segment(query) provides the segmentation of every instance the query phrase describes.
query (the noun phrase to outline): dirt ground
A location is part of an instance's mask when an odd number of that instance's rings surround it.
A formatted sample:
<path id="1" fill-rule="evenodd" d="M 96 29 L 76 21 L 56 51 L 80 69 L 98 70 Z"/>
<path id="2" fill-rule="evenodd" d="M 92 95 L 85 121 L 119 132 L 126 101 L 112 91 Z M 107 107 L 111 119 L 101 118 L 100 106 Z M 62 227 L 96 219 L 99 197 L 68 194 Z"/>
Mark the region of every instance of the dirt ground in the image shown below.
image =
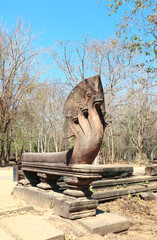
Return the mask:
<path id="1" fill-rule="evenodd" d="M 66 240 L 103 240 L 101 239 L 108 240 L 157 240 L 157 197 L 151 201 L 147 201 L 141 200 L 138 196 L 133 198 L 130 194 L 129 196 L 118 200 L 105 203 L 99 205 L 99 209 L 120 215 L 129 219 L 131 223 L 131 227 L 127 232 L 116 234 L 109 234 L 103 237 L 96 234 L 90 235 L 86 235 L 78 239 L 70 230 L 66 232 Z M 4 168 L 0 168 L 0 211 L 7 209 L 15 208 L 19 207 L 28 206 L 28 203 L 22 200 L 16 198 L 11 195 L 11 193 L 16 183 L 12 181 L 12 174 L 13 172 L 12 167 L 6 167 Z M 39 215 L 48 216 L 54 215 L 53 209 L 44 210 L 36 207 L 32 214 Z M 27 214 L 27 213 L 21 213 L 23 214 Z M 22 214 L 20 213 L 16 213 L 17 214 Z"/>

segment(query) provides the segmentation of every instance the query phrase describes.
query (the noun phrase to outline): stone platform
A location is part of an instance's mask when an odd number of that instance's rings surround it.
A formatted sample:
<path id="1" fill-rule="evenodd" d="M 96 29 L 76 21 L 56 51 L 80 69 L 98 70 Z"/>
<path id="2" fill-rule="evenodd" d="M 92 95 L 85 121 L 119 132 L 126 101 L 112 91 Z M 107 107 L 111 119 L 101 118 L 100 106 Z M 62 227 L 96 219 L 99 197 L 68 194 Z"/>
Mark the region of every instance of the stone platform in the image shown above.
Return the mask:
<path id="1" fill-rule="evenodd" d="M 13 192 L 13 196 L 24 199 L 25 200 L 31 203 L 35 204 L 39 206 L 48 208 L 52 207 L 54 210 L 59 211 L 62 209 L 64 211 L 58 215 L 63 215 L 63 219 L 62 217 L 55 216 L 60 219 L 60 221 L 70 222 L 73 228 L 77 228 L 80 235 L 85 235 L 83 234 L 88 233 L 92 234 L 96 233 L 103 236 L 109 233 L 116 233 L 124 231 L 128 229 L 130 225 L 130 223 L 127 219 L 117 215 L 109 213 L 98 211 L 97 212 L 96 216 L 94 216 L 90 217 L 90 213 L 88 211 L 88 205 L 87 208 L 87 212 L 86 210 L 82 211 L 81 212 L 83 218 L 81 219 L 71 220 L 67 219 L 66 218 L 66 214 L 70 214 L 71 218 L 71 219 L 75 218 L 75 214 L 79 214 L 78 213 L 78 211 L 75 213 L 75 208 L 81 208 L 81 204 L 80 207 L 76 202 L 76 207 L 75 205 L 75 201 L 70 202 L 69 198 L 67 198 L 67 203 L 66 201 L 67 208 L 68 208 L 70 204 L 70 209 L 73 209 L 74 211 L 66 211 L 66 209 L 58 208 L 60 209 L 55 209 L 56 208 L 57 205 L 54 207 L 54 203 L 57 201 L 58 204 L 62 204 L 62 200 L 63 202 L 63 208 L 65 205 L 65 196 L 62 194 L 56 193 L 52 191 L 48 191 L 46 192 L 42 190 L 40 190 L 35 187 L 26 187 L 16 186 Z M 91 204 L 95 204 L 95 202 L 91 200 Z M 55 239 L 59 239 L 61 238 L 57 238 Z M 95 205 L 94 208 L 95 210 Z"/>

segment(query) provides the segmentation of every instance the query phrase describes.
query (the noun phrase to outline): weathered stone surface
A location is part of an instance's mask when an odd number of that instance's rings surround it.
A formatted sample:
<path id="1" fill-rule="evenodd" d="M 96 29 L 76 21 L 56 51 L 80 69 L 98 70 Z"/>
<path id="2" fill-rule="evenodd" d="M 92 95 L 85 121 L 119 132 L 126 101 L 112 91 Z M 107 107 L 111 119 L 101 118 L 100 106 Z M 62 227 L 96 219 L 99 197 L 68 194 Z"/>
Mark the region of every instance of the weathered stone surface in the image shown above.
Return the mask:
<path id="1" fill-rule="evenodd" d="M 105 190 L 100 192 L 96 192 L 92 194 L 92 198 L 96 199 L 100 202 L 105 202 L 103 201 L 115 199 L 125 195 L 129 195 L 127 194 L 130 193 L 134 195 L 137 193 L 142 192 L 146 192 L 151 190 L 154 191 L 152 190 L 157 190 L 157 185 L 153 185 L 155 186 L 135 187 L 133 187 L 133 188 L 129 190 L 127 189 L 121 190 L 120 188 L 119 190 L 105 191 Z"/>
<path id="2" fill-rule="evenodd" d="M 24 207 L 21 207 L 4 210 L 1 210 L 0 213 L 0 217 L 2 215 L 9 214 L 15 212 L 26 211 L 30 211 L 34 209 L 33 206 L 28 206 Z"/>
<path id="3" fill-rule="evenodd" d="M 124 178 L 132 176 L 133 172 L 133 167 L 131 166 L 107 166 L 103 168 L 102 177 L 103 178 L 116 178 L 114 179 L 119 178 Z"/>
<path id="4" fill-rule="evenodd" d="M 64 193 L 65 195 L 77 198 L 83 197 L 87 197 L 87 196 L 91 197 L 92 193 L 90 190 L 86 190 L 86 188 L 84 191 L 80 190 L 74 190 L 68 189 L 64 191 Z"/>
<path id="5" fill-rule="evenodd" d="M 57 197 L 61 195 L 52 191 L 48 192 L 46 191 L 38 190 L 37 188 L 33 187 L 29 187 L 25 188 L 25 187 L 16 186 L 13 191 L 13 195 L 16 197 L 20 198 L 27 201 L 28 202 L 39 206 L 49 208 L 51 204 L 51 203 L 55 196 Z"/>
<path id="6" fill-rule="evenodd" d="M 134 166 L 133 176 L 145 176 L 145 166 L 139 166 L 141 167 L 137 166 Z"/>
<path id="7" fill-rule="evenodd" d="M 12 232 L 16 234 L 20 239 L 25 240 L 64 240 L 64 234 L 62 231 L 58 230 L 49 223 L 48 220 L 47 220 L 41 216 L 36 216 L 28 213 L 27 215 L 22 215 L 11 217 L 5 217 L 2 219 L 0 221 L 3 224 Z"/>
<path id="8" fill-rule="evenodd" d="M 157 165 L 149 164 L 148 165 L 145 169 L 145 174 L 148 176 L 156 176 L 157 174 Z"/>
<path id="9" fill-rule="evenodd" d="M 89 216 L 95 216 L 96 214 L 96 209 L 98 205 L 98 201 L 93 199 L 81 198 L 79 199 L 67 197 L 65 196 L 66 197 L 58 198 L 54 198 L 54 209 L 55 213 L 62 217 L 70 219 L 74 219 L 83 218 Z"/>
<path id="10" fill-rule="evenodd" d="M 79 109 L 80 107 L 86 114 L 86 110 L 88 112 L 87 104 L 92 96 L 94 97 L 94 101 L 96 99 L 104 99 L 103 92 L 103 88 L 101 83 L 100 76 L 97 75 L 86 79 L 78 84 L 70 93 L 65 103 L 64 107 L 64 111 L 65 121 L 63 125 L 64 135 L 63 137 L 66 138 L 70 138 L 74 134 L 71 128 L 69 119 L 70 117 L 76 120 L 78 119 L 78 115 Z M 102 113 L 105 114 L 105 107 L 103 103 L 102 109 Z"/>
<path id="11" fill-rule="evenodd" d="M 84 235 L 85 233 L 86 235 L 86 231 L 84 231 L 84 228 L 79 224 L 75 221 L 61 217 L 56 215 L 52 215 L 49 219 L 49 220 L 51 224 L 57 226 L 60 230 L 61 228 L 61 232 L 63 230 L 62 227 L 62 226 L 66 226 L 67 229 L 68 227 L 68 232 L 70 232 L 74 234 L 75 236 L 80 237 Z M 67 232 L 66 230 L 65 228 L 65 232 Z"/>
<path id="12" fill-rule="evenodd" d="M 93 181 L 91 185 L 94 189 L 95 190 L 101 188 L 99 189 L 103 188 L 104 189 L 105 187 L 112 186 L 120 185 L 124 184 L 128 184 L 139 183 L 149 181 L 149 182 L 151 181 L 155 181 L 157 180 L 157 176 L 135 176 L 135 177 L 120 179 L 110 179 Z"/>
<path id="13" fill-rule="evenodd" d="M 122 217 L 114 214 L 108 213 L 102 213 L 97 215 L 93 218 L 88 218 L 77 220 L 80 224 L 82 224 L 89 233 L 93 234 L 95 233 L 100 235 L 103 236 L 109 233 L 113 233 L 120 232 L 127 230 L 130 226 L 130 221 L 125 218 Z"/>
<path id="14" fill-rule="evenodd" d="M 12 236 L 2 229 L 0 227 L 0 239 L 3 240 L 15 240 Z"/>
<path id="15" fill-rule="evenodd" d="M 64 130 L 70 130 L 70 136 L 67 133 L 67 137 L 75 137 L 75 142 L 74 147 L 67 151 L 54 153 L 26 153 L 22 154 L 22 170 L 24 170 L 24 163 L 28 162 L 37 163 L 55 163 L 60 164 L 62 163 L 66 165 L 75 164 L 92 164 L 100 149 L 102 144 L 104 132 L 106 126 L 105 119 L 105 110 L 104 95 L 101 80 L 99 75 L 97 75 L 86 79 L 78 84 L 70 93 L 65 102 L 64 109 L 65 122 Z M 31 172 L 31 168 L 27 171 Z"/>
<path id="16" fill-rule="evenodd" d="M 142 192 L 140 193 L 139 194 L 139 195 L 143 200 L 148 201 L 154 200 L 156 196 L 152 193 L 148 192 Z"/>

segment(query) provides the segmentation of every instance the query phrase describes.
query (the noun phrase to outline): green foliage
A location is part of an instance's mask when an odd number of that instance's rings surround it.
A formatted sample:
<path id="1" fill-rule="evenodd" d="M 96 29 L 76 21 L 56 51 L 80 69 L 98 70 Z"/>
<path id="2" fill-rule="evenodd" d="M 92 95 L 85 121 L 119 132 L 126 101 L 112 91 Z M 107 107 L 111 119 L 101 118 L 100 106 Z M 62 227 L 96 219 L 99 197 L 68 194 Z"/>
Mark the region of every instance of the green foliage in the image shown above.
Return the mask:
<path id="1" fill-rule="evenodd" d="M 92 193 L 94 193 L 93 186 L 90 186 L 89 189 Z"/>
<path id="2" fill-rule="evenodd" d="M 54 203 L 53 199 L 51 199 L 50 206 L 49 205 L 50 209 L 54 208 Z"/>
<path id="3" fill-rule="evenodd" d="M 110 17 L 112 13 L 117 13 L 120 7 L 122 10 L 126 9 L 126 10 L 118 25 L 117 32 L 117 36 L 119 36 L 123 39 L 123 43 L 124 47 L 128 49 L 132 52 L 136 52 L 137 51 L 141 54 L 145 55 L 149 62 L 152 60 L 154 61 L 157 55 L 157 41 L 156 37 L 157 25 L 157 4 L 155 0 L 124 0 L 126 1 L 109 0 L 106 6 L 108 10 L 108 14 Z"/>
<path id="4" fill-rule="evenodd" d="M 130 192 L 128 195 L 128 199 L 131 200 L 132 198 L 132 196 Z"/>

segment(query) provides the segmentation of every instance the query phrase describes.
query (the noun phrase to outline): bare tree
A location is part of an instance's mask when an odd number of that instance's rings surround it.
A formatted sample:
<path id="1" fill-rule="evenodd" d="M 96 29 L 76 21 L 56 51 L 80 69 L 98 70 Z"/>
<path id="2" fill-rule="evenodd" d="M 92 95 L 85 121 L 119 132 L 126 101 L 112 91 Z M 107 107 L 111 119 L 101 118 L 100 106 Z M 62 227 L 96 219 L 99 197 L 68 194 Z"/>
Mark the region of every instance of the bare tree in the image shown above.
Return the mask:
<path id="1" fill-rule="evenodd" d="M 136 92 L 135 89 L 133 91 L 133 85 L 128 92 L 128 103 L 124 111 L 124 107 L 121 122 L 126 134 L 129 138 L 134 148 L 136 149 L 137 153 L 137 159 L 141 161 L 143 159 L 143 155 L 144 147 L 147 141 L 151 141 L 151 138 L 152 140 L 154 134 L 155 126 L 157 122 L 155 111 L 156 98 L 154 97 L 153 96 L 153 92 L 146 83 L 142 82 L 141 82 L 136 85 Z M 134 95 L 130 95 L 129 92 L 132 93 L 130 92 L 135 91 Z"/>
<path id="2" fill-rule="evenodd" d="M 18 112 L 19 106 L 26 96 L 28 92 L 32 89 L 36 87 L 36 82 L 39 78 L 41 74 L 41 70 L 39 68 L 39 57 L 41 50 L 34 47 L 33 43 L 36 38 L 32 33 L 30 27 L 25 28 L 24 24 L 19 19 L 15 28 L 10 33 L 1 23 L 0 30 L 0 145 L 1 151 L 0 156 L 1 162 L 5 159 L 6 139 L 6 135 L 9 129 L 12 122 L 16 116 Z"/>
<path id="3" fill-rule="evenodd" d="M 57 65 L 59 69 L 63 72 L 67 82 L 71 85 L 69 86 L 75 86 L 80 80 L 84 80 L 87 76 L 87 72 L 89 72 L 87 54 L 88 37 L 85 37 L 83 42 L 72 43 L 68 41 L 64 42 L 57 41 L 55 49 L 50 49 L 49 52 L 52 57 L 54 61 Z"/>

